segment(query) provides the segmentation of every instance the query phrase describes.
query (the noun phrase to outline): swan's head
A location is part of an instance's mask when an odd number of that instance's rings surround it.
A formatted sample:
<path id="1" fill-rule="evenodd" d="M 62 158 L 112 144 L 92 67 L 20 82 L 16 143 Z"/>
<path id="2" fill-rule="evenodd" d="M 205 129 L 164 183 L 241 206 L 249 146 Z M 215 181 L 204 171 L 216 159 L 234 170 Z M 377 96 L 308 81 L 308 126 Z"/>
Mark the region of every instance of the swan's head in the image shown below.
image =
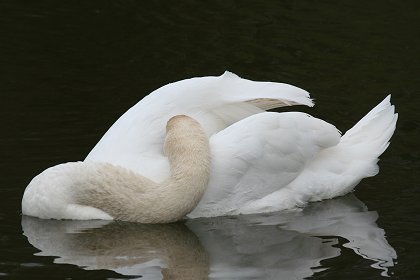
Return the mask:
<path id="1" fill-rule="evenodd" d="M 81 182 L 86 179 L 87 172 L 85 170 L 83 162 L 72 162 L 61 164 L 48 168 L 33 178 L 26 188 L 22 200 L 22 214 L 32 216 L 43 218 L 57 218 L 59 219 L 65 217 L 65 205 L 67 205 L 72 194 L 73 186 L 77 185 Z"/>

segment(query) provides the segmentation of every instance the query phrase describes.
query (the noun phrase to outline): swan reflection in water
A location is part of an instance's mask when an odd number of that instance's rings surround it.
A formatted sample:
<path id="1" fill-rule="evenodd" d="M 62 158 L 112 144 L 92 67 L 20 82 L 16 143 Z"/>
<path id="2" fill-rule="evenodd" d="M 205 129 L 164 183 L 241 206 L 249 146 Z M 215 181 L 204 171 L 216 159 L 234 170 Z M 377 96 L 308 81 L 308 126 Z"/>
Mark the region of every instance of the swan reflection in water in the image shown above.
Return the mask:
<path id="1" fill-rule="evenodd" d="M 38 256 L 56 256 L 55 263 L 73 264 L 88 270 L 108 269 L 123 275 L 140 276 L 144 279 L 227 279 L 231 278 L 250 279 L 303 279 L 328 268 L 321 265 L 322 260 L 340 256 L 339 236 L 347 241 L 343 246 L 351 249 L 358 255 L 373 262 L 372 267 L 380 270 L 381 275 L 388 276 L 388 268 L 393 266 L 397 255 L 385 238 L 385 232 L 375 224 L 378 217 L 377 211 L 369 211 L 363 203 L 352 194 L 347 196 L 310 205 L 299 212 L 277 213 L 265 215 L 248 215 L 232 217 L 204 218 L 188 220 L 183 223 L 151 225 L 105 221 L 69 221 L 43 220 L 24 216 L 22 220 L 23 233 L 31 244 L 39 250 Z"/>

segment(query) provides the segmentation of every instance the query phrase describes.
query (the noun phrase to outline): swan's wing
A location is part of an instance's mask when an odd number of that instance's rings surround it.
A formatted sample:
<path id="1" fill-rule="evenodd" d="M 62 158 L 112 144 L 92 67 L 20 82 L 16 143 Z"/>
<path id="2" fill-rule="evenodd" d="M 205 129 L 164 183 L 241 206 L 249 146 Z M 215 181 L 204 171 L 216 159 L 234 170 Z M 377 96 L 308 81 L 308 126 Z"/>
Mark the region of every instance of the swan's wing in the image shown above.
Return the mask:
<path id="1" fill-rule="evenodd" d="M 334 126 L 321 120 L 300 112 L 278 113 L 266 112 L 251 116 L 236 123 L 211 137 L 210 141 L 212 152 L 212 173 L 208 188 L 205 194 L 196 209 L 189 215 L 190 217 L 222 215 L 232 213 L 251 202 L 259 199 L 286 186 L 298 176 L 308 162 L 322 150 L 335 145 L 340 141 L 340 133 Z"/>
<path id="2" fill-rule="evenodd" d="M 271 108 L 293 105 L 313 105 L 307 92 L 294 86 L 286 84 L 270 82 L 259 82 L 243 79 L 230 72 L 226 73 L 218 77 L 205 77 L 188 79 L 166 85 L 153 92 L 130 109 L 118 119 L 89 154 L 85 160 L 108 162 L 128 168 L 140 173 L 156 181 L 162 181 L 168 174 L 169 170 L 167 161 L 162 152 L 165 128 L 166 123 L 170 117 L 180 114 L 186 114 L 198 120 L 208 134 L 211 135 L 244 118 Z"/>

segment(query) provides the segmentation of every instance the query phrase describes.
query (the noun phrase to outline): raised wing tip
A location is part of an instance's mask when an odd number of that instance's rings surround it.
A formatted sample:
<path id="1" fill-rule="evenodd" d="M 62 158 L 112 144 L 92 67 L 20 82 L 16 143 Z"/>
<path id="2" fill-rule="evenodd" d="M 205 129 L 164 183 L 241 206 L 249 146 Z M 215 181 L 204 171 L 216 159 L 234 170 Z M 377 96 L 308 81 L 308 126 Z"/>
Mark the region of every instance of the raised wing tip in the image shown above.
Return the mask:
<path id="1" fill-rule="evenodd" d="M 293 102 L 289 105 L 302 105 L 310 107 L 313 107 L 315 104 L 314 98 L 310 98 L 309 92 L 302 90 L 305 94 L 304 97 L 301 97 L 294 102 Z"/>
<path id="2" fill-rule="evenodd" d="M 248 101 L 261 108 L 266 110 L 279 107 L 297 105 L 304 105 L 310 107 L 314 107 L 314 101 L 310 97 L 310 93 L 298 87 L 288 84 L 273 82 L 267 82 L 255 81 L 242 78 L 230 71 L 226 70 L 223 74 L 218 77 L 229 80 L 242 81 L 240 92 L 234 96 L 244 97 L 248 97 Z M 250 95 L 252 96 L 245 96 Z"/>
<path id="3" fill-rule="evenodd" d="M 313 107 L 315 104 L 314 100 L 315 99 L 311 98 L 308 97 L 306 102 L 302 104 L 307 106 L 309 107 Z"/>
<path id="4" fill-rule="evenodd" d="M 288 106 L 301 105 L 307 106 L 309 107 L 313 107 L 314 105 L 313 99 L 312 99 L 308 97 L 306 98 L 292 101 L 283 99 L 282 102 L 283 103 Z"/>

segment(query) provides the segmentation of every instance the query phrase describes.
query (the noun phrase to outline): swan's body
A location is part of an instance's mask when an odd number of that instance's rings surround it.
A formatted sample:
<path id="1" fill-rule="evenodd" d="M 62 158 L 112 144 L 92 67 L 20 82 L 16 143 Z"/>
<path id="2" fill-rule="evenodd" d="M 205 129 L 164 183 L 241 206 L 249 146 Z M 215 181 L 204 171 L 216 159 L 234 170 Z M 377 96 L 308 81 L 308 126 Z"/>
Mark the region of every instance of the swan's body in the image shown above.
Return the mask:
<path id="1" fill-rule="evenodd" d="M 209 146 L 207 136 L 196 121 L 186 116 L 177 116 L 168 121 L 164 149 L 171 168 L 171 175 L 161 183 L 157 183 L 128 169 L 107 163 L 85 162 L 66 163 L 49 168 L 32 180 L 25 191 L 22 202 L 22 214 L 44 218 L 69 219 L 114 219 L 146 223 L 154 223 L 173 222 L 182 218 L 196 206 L 203 194 L 208 182 L 210 170 Z"/>
<path id="2" fill-rule="evenodd" d="M 244 214 L 275 211 L 302 206 L 308 202 L 340 196 L 350 192 L 361 179 L 375 175 L 378 171 L 377 163 L 378 157 L 387 147 L 396 125 L 397 117 L 388 97 L 376 107 L 342 137 L 334 126 L 303 113 L 271 113 L 264 110 L 289 105 L 313 105 L 307 92 L 291 85 L 268 82 L 258 82 L 242 79 L 231 73 L 227 72 L 219 77 L 208 77 L 188 79 L 164 86 L 143 99 L 124 114 L 108 131 L 80 165 L 102 165 L 106 162 L 144 176 L 159 184 L 164 184 L 173 173 L 170 162 L 162 149 L 165 139 L 165 123 L 174 115 L 186 114 L 198 121 L 210 138 L 211 162 L 211 172 L 207 188 L 200 202 L 188 216 L 195 217 Z M 57 215 L 50 209 L 44 209 L 42 215 L 32 208 L 40 207 L 39 191 L 31 187 L 32 182 L 25 193 L 23 201 L 23 213 L 44 218 L 62 218 L 81 219 L 94 218 L 89 214 L 91 209 L 79 208 L 70 215 Z M 183 203 L 194 206 L 199 195 L 193 195 L 190 202 L 183 195 L 187 193 L 174 188 L 171 193 L 176 195 L 172 198 L 162 193 L 163 198 L 173 202 L 180 198 L 179 209 Z M 122 219 L 110 210 L 98 210 L 105 213 L 94 213 L 95 218 L 109 218 Z M 49 195 L 51 199 L 60 198 L 70 206 L 66 192 Z M 112 201 L 120 196 L 119 184 L 110 184 L 118 187 L 106 190 L 115 193 Z M 89 200 L 95 211 L 108 203 Z M 115 202 L 122 206 L 131 201 Z M 177 174 L 190 173 L 184 169 Z M 134 209 L 136 204 L 129 205 Z M 147 190 L 153 192 L 153 187 Z M 155 194 L 161 190 L 157 188 Z"/>
<path id="3" fill-rule="evenodd" d="M 174 114 L 186 114 L 198 120 L 210 138 L 212 165 L 209 185 L 199 204 L 188 216 L 195 217 L 265 212 L 274 211 L 301 206 L 307 202 L 335 197 L 350 192 L 361 179 L 375 175 L 378 171 L 377 163 L 378 157 L 386 148 L 395 128 L 397 117 L 388 97 L 342 137 L 334 126 L 303 113 L 271 113 L 264 110 L 289 105 L 313 105 L 306 91 L 286 84 L 267 82 L 256 82 L 240 78 L 234 74 L 227 72 L 219 77 L 192 78 L 169 84 L 153 92 L 130 109 L 113 125 L 89 154 L 85 160 L 107 162 L 118 164 L 157 180 L 168 177 L 169 165 L 160 148 L 164 138 L 163 123 Z"/>

